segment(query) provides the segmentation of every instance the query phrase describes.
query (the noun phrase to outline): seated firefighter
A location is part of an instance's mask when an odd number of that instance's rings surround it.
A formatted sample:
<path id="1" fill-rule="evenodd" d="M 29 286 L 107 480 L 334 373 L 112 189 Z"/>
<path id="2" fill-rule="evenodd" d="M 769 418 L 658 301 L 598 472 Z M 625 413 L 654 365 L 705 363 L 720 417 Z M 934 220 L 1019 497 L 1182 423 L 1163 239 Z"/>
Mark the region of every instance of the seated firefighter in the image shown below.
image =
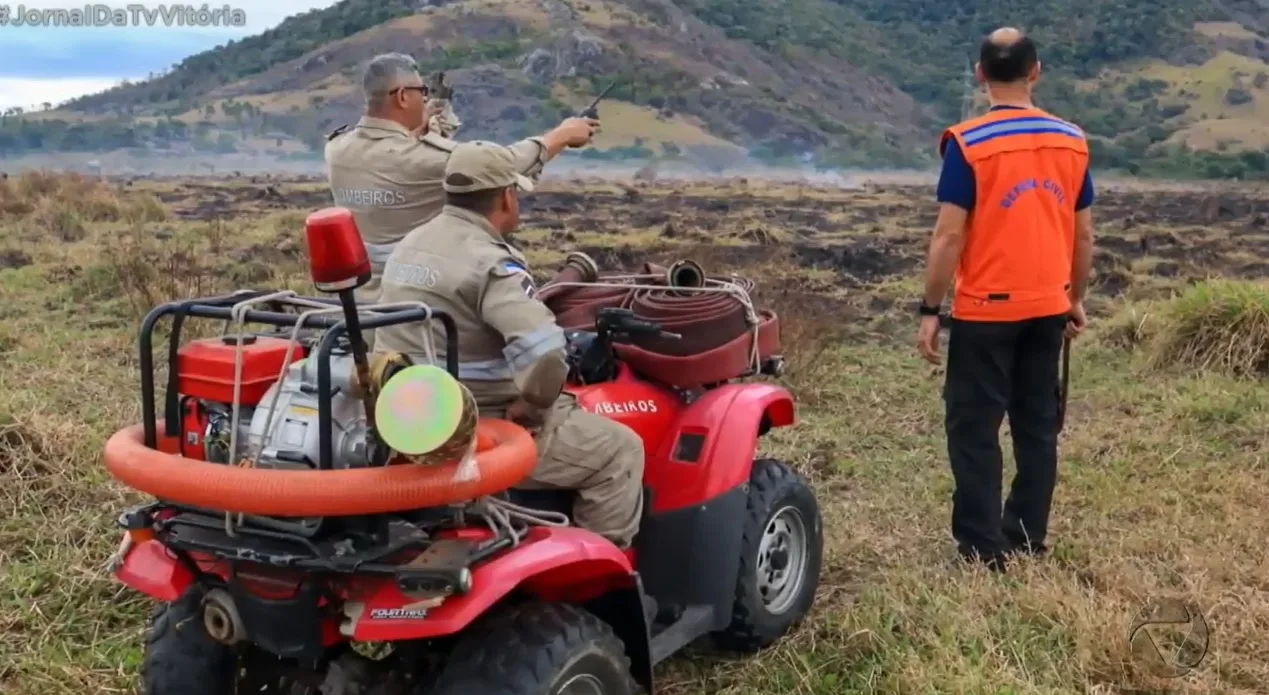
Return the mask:
<path id="1" fill-rule="evenodd" d="M 504 240 L 520 222 L 517 190 L 532 191 L 533 181 L 517 172 L 514 153 L 502 145 L 479 141 L 457 144 L 448 161 L 444 178 L 445 204 L 439 215 L 408 233 L 389 256 L 384 269 L 381 302 L 421 301 L 452 316 L 457 326 L 460 361 L 459 379 L 472 391 L 483 417 L 506 418 L 534 431 L 540 457 L 534 472 L 519 486 L 528 489 L 576 489 L 575 522 L 626 548 L 636 534 L 641 514 L 644 450 L 641 438 L 626 426 L 582 409 L 563 388 L 567 374 L 565 336 L 550 309 L 540 301 L 524 256 Z M 376 329 L 376 350 L 406 353 L 417 363 L 427 362 L 425 335 L 418 324 Z M 437 323 L 431 340 L 443 359 L 444 328 Z M 594 262 L 581 254 L 572 254 L 570 262 L 594 267 Z"/>

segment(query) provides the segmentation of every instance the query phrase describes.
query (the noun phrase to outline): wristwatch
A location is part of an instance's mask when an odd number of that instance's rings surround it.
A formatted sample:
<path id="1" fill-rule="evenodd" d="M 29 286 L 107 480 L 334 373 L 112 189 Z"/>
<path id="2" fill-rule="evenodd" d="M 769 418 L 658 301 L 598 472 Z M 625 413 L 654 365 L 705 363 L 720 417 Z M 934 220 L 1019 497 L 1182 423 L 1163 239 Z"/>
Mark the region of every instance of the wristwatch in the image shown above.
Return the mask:
<path id="1" fill-rule="evenodd" d="M 941 312 L 941 306 L 929 306 L 922 300 L 918 309 L 918 313 L 923 316 L 940 316 Z"/>

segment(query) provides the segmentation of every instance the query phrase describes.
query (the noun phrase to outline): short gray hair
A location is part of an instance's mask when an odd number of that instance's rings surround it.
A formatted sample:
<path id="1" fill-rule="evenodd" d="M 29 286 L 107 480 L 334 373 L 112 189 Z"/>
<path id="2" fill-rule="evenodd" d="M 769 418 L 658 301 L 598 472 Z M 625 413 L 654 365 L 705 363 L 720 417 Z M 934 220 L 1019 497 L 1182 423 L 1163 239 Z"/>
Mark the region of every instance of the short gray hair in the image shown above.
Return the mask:
<path id="1" fill-rule="evenodd" d="M 419 75 L 417 63 L 413 57 L 402 53 L 387 53 L 378 55 L 371 59 L 366 67 L 363 78 L 363 89 L 367 110 L 376 110 L 382 106 L 389 91 L 403 84 L 412 76 Z"/>

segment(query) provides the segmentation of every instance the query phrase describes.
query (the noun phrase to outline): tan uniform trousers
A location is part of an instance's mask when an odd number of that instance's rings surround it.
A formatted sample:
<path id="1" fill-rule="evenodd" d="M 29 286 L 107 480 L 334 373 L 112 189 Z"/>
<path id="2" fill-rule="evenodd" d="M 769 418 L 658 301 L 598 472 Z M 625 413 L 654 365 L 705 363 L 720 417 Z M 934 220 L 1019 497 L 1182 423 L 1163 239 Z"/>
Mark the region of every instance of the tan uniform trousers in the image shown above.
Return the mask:
<path id="1" fill-rule="evenodd" d="M 538 437 L 539 461 L 530 477 L 515 487 L 525 489 L 571 489 L 577 491 L 573 516 L 576 524 L 603 536 L 623 548 L 629 547 L 638 530 L 643 502 L 644 447 L 642 439 L 627 426 L 581 409 L 572 395 L 564 395 L 557 400 L 545 431 Z"/>

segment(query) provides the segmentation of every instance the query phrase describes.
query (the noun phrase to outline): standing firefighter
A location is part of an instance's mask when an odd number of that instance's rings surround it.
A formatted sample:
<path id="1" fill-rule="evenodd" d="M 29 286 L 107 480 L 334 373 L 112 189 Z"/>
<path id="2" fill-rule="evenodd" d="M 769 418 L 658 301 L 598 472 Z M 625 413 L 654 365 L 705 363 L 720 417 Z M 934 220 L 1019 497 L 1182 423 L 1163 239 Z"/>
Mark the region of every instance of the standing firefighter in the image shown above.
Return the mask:
<path id="1" fill-rule="evenodd" d="M 926 360 L 939 365 L 940 308 L 955 275 L 944 397 L 948 453 L 955 482 L 951 529 L 961 554 L 1003 572 L 1009 553 L 1043 554 L 1056 475 L 1060 401 L 1057 388 L 1062 344 L 1083 331 L 1086 321 L 1083 303 L 1091 266 L 1093 190 L 1087 141 L 1081 129 L 1034 106 L 1030 95 L 1041 71 L 1034 44 L 1016 29 L 1001 28 L 982 42 L 976 77 L 986 85 L 991 111 L 945 130 L 939 145 L 944 161 L 936 195 L 941 207 L 931 243 L 917 345 Z M 1008 413 L 1018 471 L 1002 513 L 1002 458 L 998 429 Z"/>
<path id="2" fill-rule="evenodd" d="M 396 243 L 408 232 L 438 214 L 444 203 L 442 181 L 445 164 L 456 143 L 443 134 L 459 125 L 449 105 L 450 88 L 439 79 L 436 86 L 444 105 L 428 104 L 430 88 L 425 86 L 413 57 L 393 52 L 374 57 L 367 66 L 363 80 L 365 114 L 352 129 L 342 126 L 329 135 L 324 155 L 334 204 L 351 210 L 364 239 L 373 270 L 372 281 L 358 290 L 359 302 L 377 302 L 383 266 Z M 536 180 L 544 165 L 567 146 L 581 146 L 589 142 L 599 124 L 596 119 L 570 118 L 543 135 L 524 139 L 509 146 L 518 172 Z M 442 128 L 441 132 L 430 131 L 429 122 Z"/>

